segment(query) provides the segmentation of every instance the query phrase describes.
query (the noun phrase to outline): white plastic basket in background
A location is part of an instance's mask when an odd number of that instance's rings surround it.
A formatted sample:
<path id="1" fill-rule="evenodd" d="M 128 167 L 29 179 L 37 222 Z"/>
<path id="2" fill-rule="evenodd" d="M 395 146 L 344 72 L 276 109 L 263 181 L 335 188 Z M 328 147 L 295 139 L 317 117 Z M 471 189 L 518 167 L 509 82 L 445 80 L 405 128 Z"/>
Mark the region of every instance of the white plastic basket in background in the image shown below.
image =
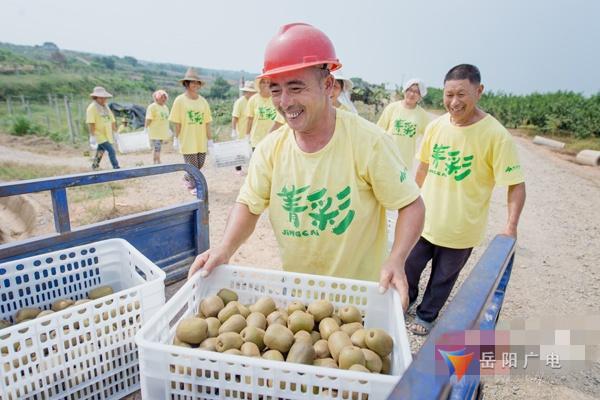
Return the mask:
<path id="1" fill-rule="evenodd" d="M 223 142 L 215 142 L 212 147 L 212 154 L 216 167 L 227 167 L 243 165 L 248 163 L 252 154 L 252 149 L 247 139 L 240 139 L 238 140 L 234 140 Z"/>
<path id="2" fill-rule="evenodd" d="M 142 397 L 147 400 L 170 399 L 184 400 L 199 399 L 274 399 L 353 398 L 374 400 L 386 398 L 412 360 L 399 295 L 393 290 L 379 295 L 377 283 L 337 278 L 235 266 L 223 265 L 214 270 L 208 278 L 201 278 L 199 274 L 194 275 L 136 335 L 139 350 Z M 336 308 L 353 304 L 363 313 L 365 326 L 385 329 L 394 339 L 391 375 L 375 374 L 245 357 L 171 345 L 179 320 L 196 313 L 199 303 L 205 297 L 215 294 L 223 287 L 234 290 L 242 303 L 249 304 L 266 295 L 272 297 L 280 308 L 296 299 L 307 304 L 317 299 L 330 300 Z"/>
<path id="3" fill-rule="evenodd" d="M 164 286 L 165 273 L 126 241 L 121 239 L 111 239 L 0 264 L 0 318 L 14 322 L 14 316 L 21 307 L 36 307 L 47 310 L 56 299 L 80 300 L 87 297 L 89 290 L 105 285 L 113 286 L 114 294 L 18 324 L 0 330 L 0 400 L 33 399 L 119 399 L 139 388 L 139 364 L 134 337 L 141 325 L 165 303 Z"/>
<path id="4" fill-rule="evenodd" d="M 115 136 L 118 150 L 121 154 L 131 153 L 133 152 L 150 150 L 151 146 L 150 145 L 149 135 L 144 131 L 139 131 L 135 132 L 122 133 Z"/>

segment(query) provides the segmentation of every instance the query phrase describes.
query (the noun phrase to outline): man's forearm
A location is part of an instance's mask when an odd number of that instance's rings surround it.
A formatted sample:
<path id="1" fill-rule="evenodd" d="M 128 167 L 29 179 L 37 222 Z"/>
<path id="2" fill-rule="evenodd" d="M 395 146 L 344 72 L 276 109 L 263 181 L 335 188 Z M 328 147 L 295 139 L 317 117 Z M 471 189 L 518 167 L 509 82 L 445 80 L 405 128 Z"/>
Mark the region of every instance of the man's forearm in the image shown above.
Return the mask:
<path id="1" fill-rule="evenodd" d="M 520 216 L 523 209 L 526 198 L 526 192 L 525 183 L 521 183 L 516 185 L 512 185 L 508 187 L 507 196 L 507 206 L 508 212 L 507 229 L 511 230 L 516 232 L 517 227 L 519 222 Z"/>
<path id="2" fill-rule="evenodd" d="M 423 229 L 425 212 L 425 206 L 420 196 L 415 201 L 398 211 L 398 217 L 395 229 L 394 241 L 391 252 L 390 257 L 395 259 L 399 262 L 404 263 L 410 252 L 420 237 Z"/>

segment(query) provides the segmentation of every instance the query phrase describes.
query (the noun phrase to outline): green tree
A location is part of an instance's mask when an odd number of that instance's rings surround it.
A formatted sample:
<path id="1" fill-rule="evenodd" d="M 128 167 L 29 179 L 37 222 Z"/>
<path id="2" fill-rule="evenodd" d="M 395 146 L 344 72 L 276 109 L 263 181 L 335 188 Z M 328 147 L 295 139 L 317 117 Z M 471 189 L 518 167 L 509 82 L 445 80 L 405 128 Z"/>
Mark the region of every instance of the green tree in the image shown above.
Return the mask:
<path id="1" fill-rule="evenodd" d="M 230 90 L 231 86 L 227 81 L 220 76 L 218 76 L 213 83 L 210 88 L 208 95 L 208 97 L 218 99 L 223 99 L 227 98 L 227 95 Z"/>

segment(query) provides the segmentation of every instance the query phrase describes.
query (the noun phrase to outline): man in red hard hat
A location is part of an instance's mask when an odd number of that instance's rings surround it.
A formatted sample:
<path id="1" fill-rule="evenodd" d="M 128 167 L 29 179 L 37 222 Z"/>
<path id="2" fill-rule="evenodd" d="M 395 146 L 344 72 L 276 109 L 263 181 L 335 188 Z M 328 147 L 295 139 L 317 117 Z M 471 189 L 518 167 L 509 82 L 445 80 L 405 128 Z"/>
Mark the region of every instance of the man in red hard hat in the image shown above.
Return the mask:
<path id="1" fill-rule="evenodd" d="M 283 270 L 380 282 L 382 293 L 391 284 L 399 291 L 405 308 L 408 304 L 407 284 L 404 269 L 405 259 L 421 234 L 424 217 L 424 206 L 418 190 L 391 139 L 375 125 L 355 114 L 335 109 L 330 101 L 335 79 L 329 73 L 341 67 L 332 44 L 326 35 L 310 25 L 299 23 L 284 25 L 267 46 L 262 77 L 269 78 L 273 102 L 288 123 L 260 142 L 254 153 L 246 178 L 232 211 L 221 243 L 198 256 L 190 269 L 189 276 L 201 268 L 204 275 L 228 260 L 253 231 L 261 213 L 268 207 L 270 219 L 281 250 Z M 386 209 L 398 209 L 394 243 L 390 255 L 386 254 Z"/>

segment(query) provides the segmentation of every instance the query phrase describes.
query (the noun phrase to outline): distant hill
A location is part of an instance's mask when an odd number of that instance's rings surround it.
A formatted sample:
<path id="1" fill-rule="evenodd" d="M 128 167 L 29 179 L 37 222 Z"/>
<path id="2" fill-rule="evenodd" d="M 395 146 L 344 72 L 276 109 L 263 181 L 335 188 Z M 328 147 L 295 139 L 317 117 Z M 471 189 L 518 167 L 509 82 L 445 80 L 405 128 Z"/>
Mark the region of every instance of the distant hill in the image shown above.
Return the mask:
<path id="1" fill-rule="evenodd" d="M 129 56 L 120 57 L 60 49 L 56 44 L 49 42 L 34 46 L 18 45 L 0 42 L 0 101 L 9 96 L 23 95 L 31 99 L 45 99 L 48 94 L 69 95 L 79 95 L 89 92 L 93 86 L 101 85 L 114 92 L 150 91 L 161 88 L 176 92 L 181 90 L 178 81 L 189 66 L 166 63 L 157 63 L 140 60 Z M 237 84 L 242 76 L 246 79 L 251 79 L 257 74 L 240 71 L 233 71 L 209 69 L 194 65 L 207 83 L 207 88 L 219 75 L 233 85 L 234 96 L 237 92 Z"/>

